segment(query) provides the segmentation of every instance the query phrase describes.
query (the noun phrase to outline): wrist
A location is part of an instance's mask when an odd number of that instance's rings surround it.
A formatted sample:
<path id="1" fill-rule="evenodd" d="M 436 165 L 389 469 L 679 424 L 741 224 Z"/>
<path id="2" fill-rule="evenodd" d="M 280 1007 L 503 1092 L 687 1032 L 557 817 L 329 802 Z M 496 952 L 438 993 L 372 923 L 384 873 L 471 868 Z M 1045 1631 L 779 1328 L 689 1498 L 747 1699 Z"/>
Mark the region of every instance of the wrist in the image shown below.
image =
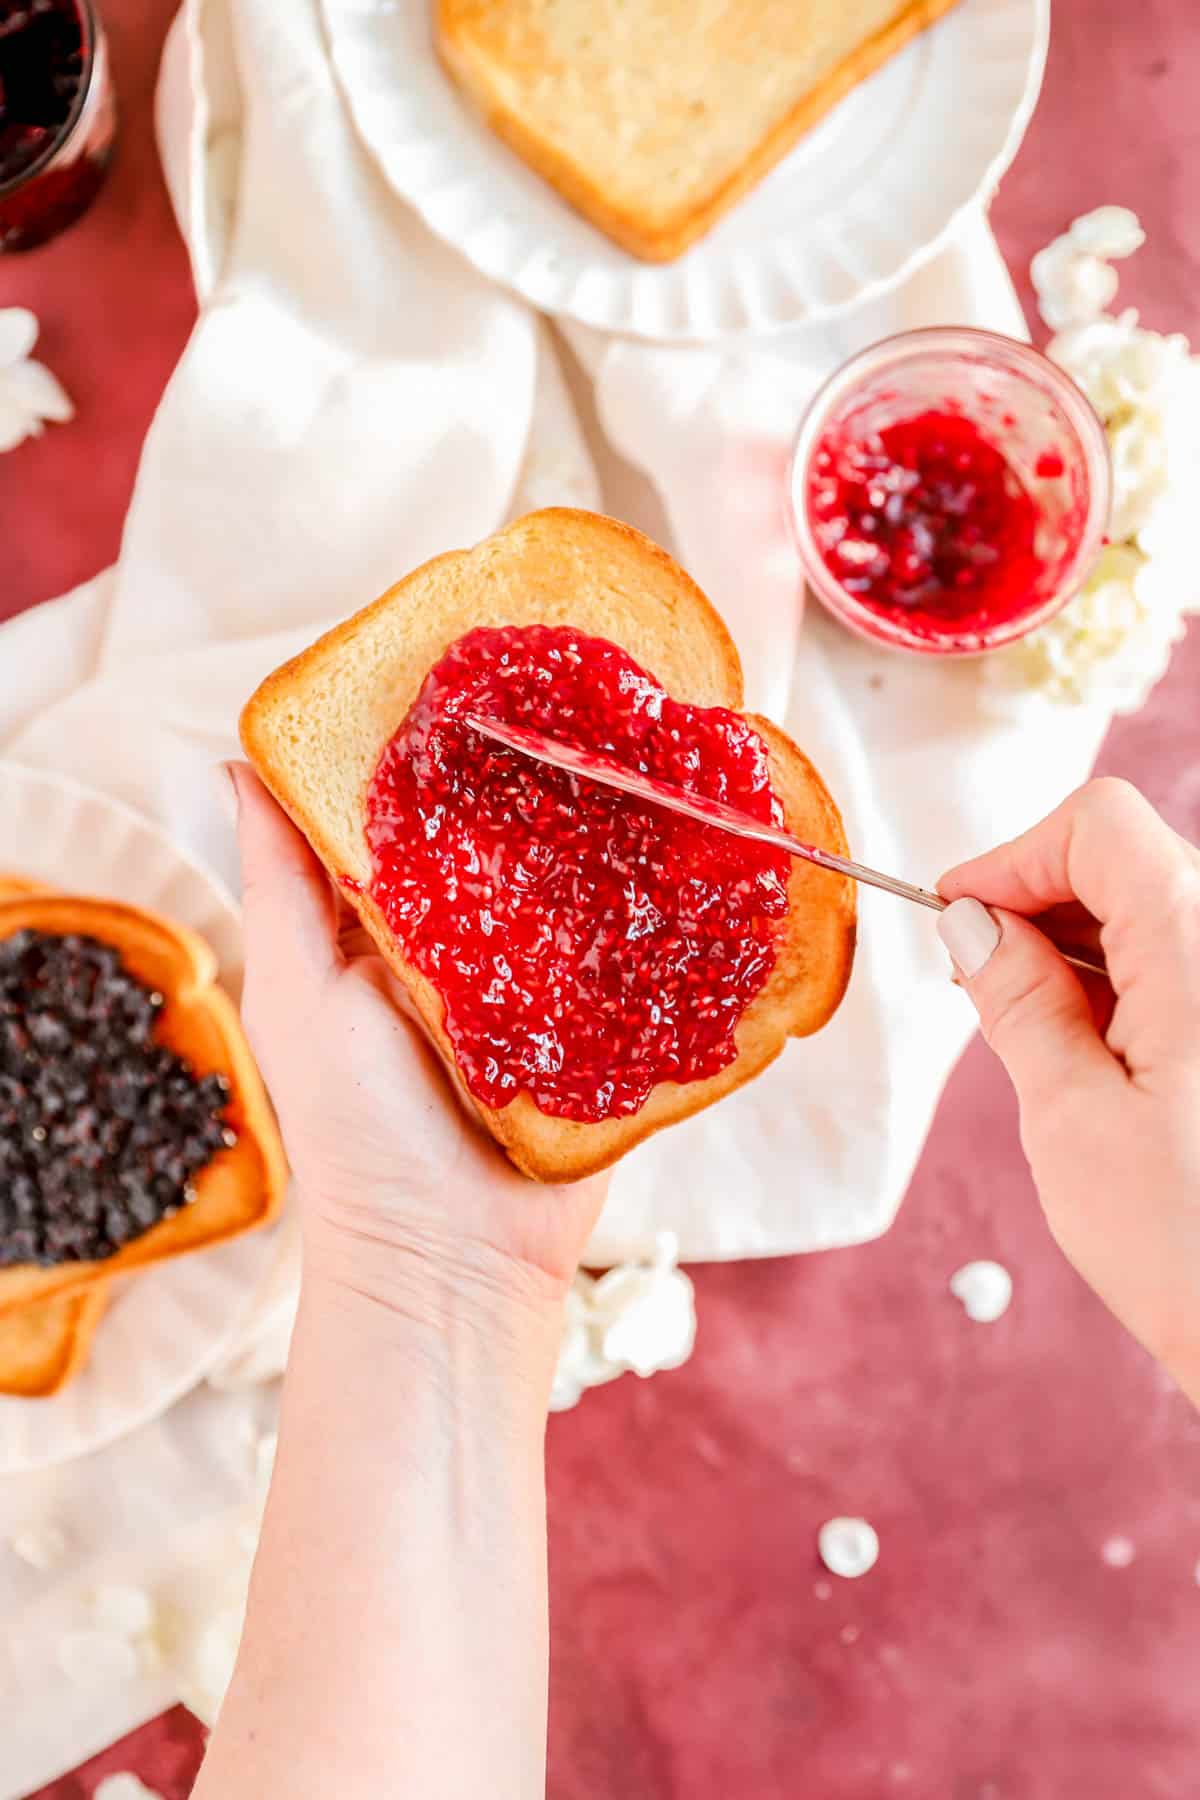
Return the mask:
<path id="1" fill-rule="evenodd" d="M 469 1384 L 486 1368 L 489 1380 L 510 1380 L 547 1398 L 561 1342 L 564 1298 L 562 1283 L 490 1245 L 463 1238 L 456 1241 L 406 1225 L 358 1223 L 305 1209 L 303 1317 L 307 1328 L 337 1340 L 349 1353 L 414 1355 L 456 1385 Z"/>

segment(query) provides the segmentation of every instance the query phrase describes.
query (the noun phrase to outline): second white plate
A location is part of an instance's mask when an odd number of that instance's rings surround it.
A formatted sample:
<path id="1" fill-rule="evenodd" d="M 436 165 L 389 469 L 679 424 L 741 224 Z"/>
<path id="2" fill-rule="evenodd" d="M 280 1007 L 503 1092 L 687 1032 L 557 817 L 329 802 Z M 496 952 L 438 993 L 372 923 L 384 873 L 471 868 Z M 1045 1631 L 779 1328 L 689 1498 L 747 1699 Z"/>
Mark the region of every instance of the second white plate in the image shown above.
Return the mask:
<path id="1" fill-rule="evenodd" d="M 431 0 L 322 0 L 335 65 L 359 130 L 390 181 L 432 228 L 483 272 L 543 310 L 606 330 L 657 339 L 705 340 L 745 331 L 771 331 L 820 319 L 895 284 L 935 249 L 967 206 L 990 192 L 1015 154 L 1038 95 L 1049 36 L 1049 0 L 960 0 L 960 4 L 849 95 L 705 238 L 677 262 L 654 267 L 637 261 L 580 218 L 479 120 L 439 65 L 431 39 Z"/>
<path id="2" fill-rule="evenodd" d="M 250 1307 L 269 1277 L 277 1252 L 274 1230 L 243 1237 L 155 1267 L 115 1285 L 84 1370 L 60 1393 L 43 1401 L 0 1397 L 0 1475 L 45 1466 L 91 1452 L 158 1415 L 205 1376 L 243 1329 Z M 24 875 L 54 887 L 143 905 L 196 930 L 216 951 L 222 985 L 237 996 L 242 976 L 240 919 L 232 899 L 210 875 L 139 814 L 72 780 L 0 761 L 0 872 Z"/>

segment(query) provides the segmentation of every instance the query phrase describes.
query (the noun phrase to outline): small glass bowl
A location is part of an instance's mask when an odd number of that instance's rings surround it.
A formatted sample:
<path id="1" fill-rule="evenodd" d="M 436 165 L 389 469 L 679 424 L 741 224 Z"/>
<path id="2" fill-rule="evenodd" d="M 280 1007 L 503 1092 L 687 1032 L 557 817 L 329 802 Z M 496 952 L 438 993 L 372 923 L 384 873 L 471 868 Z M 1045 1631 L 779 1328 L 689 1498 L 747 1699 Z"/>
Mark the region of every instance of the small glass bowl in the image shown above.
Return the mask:
<path id="1" fill-rule="evenodd" d="M 25 251 L 45 242 L 74 222 L 90 205 L 102 185 L 115 142 L 116 113 L 107 42 L 103 26 L 91 0 L 69 0 L 80 32 L 80 69 L 78 86 L 65 119 L 53 128 L 47 144 L 30 163 L 0 185 L 0 254 Z"/>
<path id="2" fill-rule="evenodd" d="M 1110 506 L 1112 476 L 1104 427 L 1084 395 L 1066 373 L 1032 347 L 1001 335 L 974 329 L 938 327 L 905 333 L 882 341 L 850 359 L 817 392 L 802 423 L 791 464 L 790 498 L 798 549 L 807 584 L 824 606 L 848 628 L 876 643 L 924 655 L 973 656 L 1011 642 L 1048 621 L 1083 584 L 1104 541 Z M 815 535 L 809 507 L 813 457 L 827 437 L 868 435 L 930 410 L 950 411 L 968 419 L 1000 449 L 1038 508 L 1035 548 L 1041 570 L 1026 609 L 966 628 L 947 619 L 945 629 L 913 631 L 894 611 L 886 614 L 844 588 L 825 561 Z"/>

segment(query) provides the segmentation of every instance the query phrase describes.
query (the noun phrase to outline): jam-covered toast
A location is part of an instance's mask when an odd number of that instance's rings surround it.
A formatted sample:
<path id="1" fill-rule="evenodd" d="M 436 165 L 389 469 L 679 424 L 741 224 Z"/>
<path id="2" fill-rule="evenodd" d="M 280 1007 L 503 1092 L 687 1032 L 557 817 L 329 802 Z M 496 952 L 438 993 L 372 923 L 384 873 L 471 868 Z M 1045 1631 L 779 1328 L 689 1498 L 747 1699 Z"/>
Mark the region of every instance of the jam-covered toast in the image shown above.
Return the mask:
<path id="1" fill-rule="evenodd" d="M 416 717 L 422 731 L 416 751 L 427 774 L 434 743 L 463 746 L 461 720 L 446 714 L 427 731 L 422 710 L 438 701 L 429 684 L 453 647 L 493 631 L 507 672 L 521 677 L 518 652 L 548 626 L 582 641 L 567 656 L 584 653 L 589 639 L 618 649 L 646 675 L 625 680 L 630 702 L 658 717 L 661 691 L 691 709 L 721 709 L 717 721 L 732 738 L 753 739 L 787 826 L 806 840 L 844 854 L 846 845 L 838 811 L 812 764 L 782 732 L 762 718 L 735 719 L 743 697 L 741 668 L 728 631 L 701 591 L 666 553 L 630 527 L 598 515 L 554 508 L 527 516 L 473 549 L 436 558 L 265 680 L 242 712 L 242 742 L 263 779 L 305 834 L 411 995 L 423 1023 L 463 1096 L 520 1170 L 541 1181 L 574 1180 L 609 1165 L 645 1136 L 710 1104 L 755 1075 L 778 1055 L 788 1037 L 819 1030 L 840 1003 L 852 962 L 856 916 L 852 883 L 797 860 L 783 867 L 784 907 L 774 925 L 742 917 L 743 935 L 763 932 L 764 952 L 752 998 L 738 1012 L 726 1063 L 700 1078 L 658 1080 L 641 1103 L 607 1117 L 571 1116 L 538 1105 L 525 1086 L 502 1106 L 485 1101 L 452 1010 L 453 982 L 437 973 L 436 950 L 416 932 L 399 941 L 407 915 L 395 900 L 404 868 L 404 841 L 394 845 L 395 869 L 386 883 L 369 839 L 381 819 L 378 773 Z M 648 960 L 647 936 L 679 948 L 678 965 L 703 968 L 707 939 L 695 918 L 671 920 L 670 874 L 701 896 L 692 912 L 733 907 L 734 880 L 705 893 L 706 870 L 696 844 L 672 846 L 677 862 L 655 868 L 655 834 L 671 829 L 661 814 L 646 818 L 637 877 L 646 891 L 607 950 L 594 933 L 576 950 L 577 919 L 554 915 L 565 902 L 562 857 L 576 857 L 581 887 L 598 888 L 595 841 L 581 845 L 572 815 L 581 802 L 559 789 L 529 787 L 539 772 L 491 763 L 459 784 L 452 804 L 494 824 L 497 779 L 511 780 L 522 825 L 521 857 L 509 856 L 494 905 L 479 908 L 485 930 L 496 929 L 498 982 L 497 1062 L 515 1050 L 523 1015 L 546 999 L 511 981 L 512 946 L 528 935 L 529 908 L 552 956 L 577 954 L 588 976 L 559 962 L 553 991 L 569 995 L 547 1066 L 570 1064 L 574 1038 L 596 1042 L 595 1009 L 614 1008 L 614 1058 L 621 1056 L 620 981 L 628 976 L 631 1005 L 645 1002 L 638 980 L 662 980 L 662 963 Z M 694 1016 L 712 1002 L 704 983 L 694 994 L 673 989 L 656 1010 Z M 594 705 L 571 714 L 579 730 L 601 730 L 600 687 Z M 685 1054 L 696 1037 L 681 1030 L 680 1068 L 713 1066 Z M 423 815 L 422 840 L 442 823 L 437 805 Z M 488 864 L 505 865 L 505 844 L 493 835 Z M 686 748 L 686 723 L 672 729 L 672 755 Z M 526 891 L 539 853 L 552 866 Z M 710 960 L 707 986 L 719 985 L 719 968 Z M 387 794 L 388 819 L 395 823 L 396 794 Z M 726 839 L 709 851 L 716 861 L 727 853 Z"/>

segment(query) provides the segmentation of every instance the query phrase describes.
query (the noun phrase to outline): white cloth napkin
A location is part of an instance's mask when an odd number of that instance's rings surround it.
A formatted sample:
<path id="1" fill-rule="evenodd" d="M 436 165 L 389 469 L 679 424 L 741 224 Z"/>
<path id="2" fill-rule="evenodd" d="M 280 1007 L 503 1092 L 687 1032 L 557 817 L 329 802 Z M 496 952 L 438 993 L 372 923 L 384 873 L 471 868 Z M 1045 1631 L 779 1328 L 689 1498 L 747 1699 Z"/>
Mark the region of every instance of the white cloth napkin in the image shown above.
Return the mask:
<path id="1" fill-rule="evenodd" d="M 660 532 L 724 613 L 743 653 L 750 703 L 785 720 L 830 781 L 859 856 L 917 880 L 1030 822 L 1087 773 L 1106 721 L 1021 708 L 1000 722 L 982 713 L 973 671 L 878 655 L 811 614 L 800 637 L 800 590 L 785 520 L 785 462 L 801 409 L 816 380 L 853 347 L 906 325 L 951 320 L 1022 332 L 1019 309 L 981 212 L 901 290 L 824 327 L 732 347 L 655 347 L 569 330 L 576 390 L 590 380 L 602 433 L 584 439 L 549 328 L 431 237 L 387 186 L 353 130 L 328 62 L 316 0 L 186 0 L 164 62 L 159 114 L 164 158 L 202 303 L 201 317 L 148 435 L 118 565 L 78 592 L 0 629 L 0 753 L 21 763 L 68 772 L 145 810 L 231 883 L 237 878 L 232 840 L 209 770 L 234 749 L 237 709 L 260 676 L 427 555 L 472 542 L 534 504 L 604 504 Z M 925 913 L 869 892 L 862 897 L 861 949 L 849 997 L 834 1023 L 729 1101 L 644 1146 L 620 1168 L 588 1258 L 599 1264 L 648 1249 L 655 1229 L 675 1229 L 686 1259 L 764 1254 L 850 1243 L 885 1230 L 903 1193 L 943 1083 L 972 1026 Z M 25 1792 L 164 1703 L 171 1683 L 152 1676 L 85 1693 L 67 1682 L 55 1662 L 54 1634 L 87 1583 L 119 1573 L 166 1582 L 180 1608 L 197 1602 L 198 1541 L 252 1476 L 230 1449 L 258 1398 L 208 1390 L 82 1467 L 8 1480 L 0 1494 L 0 1537 L 50 1508 L 73 1519 L 74 1560 L 49 1594 L 0 1552 L 0 1616 L 14 1623 L 0 1652 L 0 1716 L 21 1725 L 0 1735 L 0 1799 Z M 269 1370 L 286 1335 L 293 1277 L 287 1271 L 227 1381 Z M 87 1503 L 102 1484 L 110 1503 L 102 1520 Z"/>

